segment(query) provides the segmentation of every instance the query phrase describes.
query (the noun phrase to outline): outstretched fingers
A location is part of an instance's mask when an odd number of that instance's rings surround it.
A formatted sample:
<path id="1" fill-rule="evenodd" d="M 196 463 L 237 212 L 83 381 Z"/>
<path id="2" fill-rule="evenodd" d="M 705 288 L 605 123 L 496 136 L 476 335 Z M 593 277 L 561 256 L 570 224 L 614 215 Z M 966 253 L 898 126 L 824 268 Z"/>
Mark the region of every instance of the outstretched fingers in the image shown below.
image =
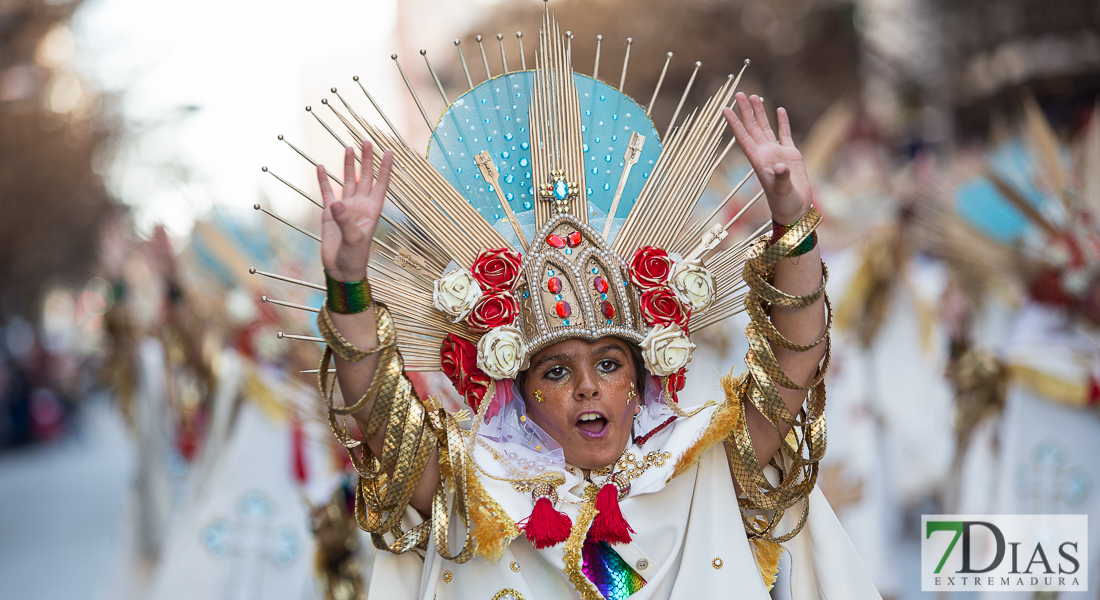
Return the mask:
<path id="1" fill-rule="evenodd" d="M 755 149 L 756 144 L 740 119 L 732 109 L 727 107 L 723 109 L 723 115 L 726 119 L 734 135 L 735 139 L 747 156 Z"/>
<path id="2" fill-rule="evenodd" d="M 374 181 L 373 160 L 373 146 L 370 141 L 364 140 L 362 146 L 361 159 L 361 168 L 358 191 L 362 192 L 367 195 L 370 195 L 373 188 Z"/>
<path id="3" fill-rule="evenodd" d="M 794 144 L 790 126 L 789 117 L 785 108 L 780 107 L 777 112 L 777 118 L 780 143 L 785 146 L 794 147 Z"/>
<path id="4" fill-rule="evenodd" d="M 318 181 L 322 197 L 322 201 L 323 207 L 327 210 L 336 199 L 330 184 L 327 172 L 323 165 L 317 165 L 317 173 Z"/>
<path id="5" fill-rule="evenodd" d="M 777 142 L 775 134 L 767 118 L 767 115 L 763 105 L 763 101 L 759 96 L 753 95 L 750 100 L 752 104 L 754 117 L 759 128 L 765 139 L 769 142 Z"/>
<path id="6" fill-rule="evenodd" d="M 344 171 L 343 198 L 349 198 L 356 194 L 355 160 L 354 150 L 350 147 L 346 147 L 344 157 Z"/>
<path id="7" fill-rule="evenodd" d="M 375 183 L 378 197 L 383 200 L 388 189 L 394 158 L 394 154 L 392 150 L 387 150 L 384 154 L 379 169 L 377 182 Z"/>
<path id="8" fill-rule="evenodd" d="M 748 98 L 744 93 L 740 92 L 736 94 L 736 102 L 740 119 L 752 140 L 758 145 L 762 145 L 768 142 L 762 130 L 760 129 L 760 125 L 753 113 L 753 108 Z"/>

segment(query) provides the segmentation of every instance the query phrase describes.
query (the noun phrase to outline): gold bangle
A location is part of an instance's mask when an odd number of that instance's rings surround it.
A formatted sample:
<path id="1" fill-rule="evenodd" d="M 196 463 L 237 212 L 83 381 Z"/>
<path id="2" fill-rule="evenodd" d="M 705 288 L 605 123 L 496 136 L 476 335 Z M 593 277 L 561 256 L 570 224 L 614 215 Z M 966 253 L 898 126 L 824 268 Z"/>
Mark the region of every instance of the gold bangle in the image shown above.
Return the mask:
<path id="1" fill-rule="evenodd" d="M 338 331 L 332 321 L 327 306 L 323 304 L 317 316 L 317 326 L 326 342 L 336 355 L 346 361 L 357 362 L 373 354 L 377 353 L 394 345 L 396 341 L 396 335 L 392 327 L 387 327 L 385 331 L 379 331 L 380 345 L 365 351 L 359 350 L 349 343 Z M 375 304 L 375 317 L 380 326 L 380 309 Z"/>

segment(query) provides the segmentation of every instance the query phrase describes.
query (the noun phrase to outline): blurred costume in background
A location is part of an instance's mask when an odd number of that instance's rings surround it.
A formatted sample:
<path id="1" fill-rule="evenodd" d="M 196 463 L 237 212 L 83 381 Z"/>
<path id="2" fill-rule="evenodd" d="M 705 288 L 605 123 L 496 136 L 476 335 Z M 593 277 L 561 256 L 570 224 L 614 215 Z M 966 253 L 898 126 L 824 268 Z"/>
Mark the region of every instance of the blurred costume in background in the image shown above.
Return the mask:
<path id="1" fill-rule="evenodd" d="M 828 343 L 828 330 L 814 343 L 798 347 L 778 334 L 767 315 L 767 306 L 807 307 L 823 296 L 825 286 L 806 296 L 785 295 L 768 282 L 775 262 L 813 246 L 820 214 L 813 210 L 788 230 L 762 235 L 769 223 L 745 240 L 719 248 L 731 223 L 708 226 L 721 207 L 704 220 L 686 223 L 707 182 L 734 142 L 723 144 L 722 107 L 730 105 L 738 79 L 730 76 L 708 103 L 661 139 L 644 108 L 607 83 L 572 72 L 568 39 L 546 12 L 535 70 L 515 70 L 477 85 L 452 103 L 438 122 L 426 157 L 346 106 L 348 116 L 330 104 L 351 138 L 396 153 L 388 197 L 399 210 L 374 246 L 367 297 L 361 284 L 332 283 L 317 320 L 325 347 L 318 379 L 333 430 L 358 472 L 355 515 L 379 551 L 368 595 L 381 598 L 686 598 L 732 592 L 741 597 L 767 599 L 783 552 L 791 554 L 793 598 L 879 598 L 841 526 L 815 484 L 825 444 L 825 364 L 807 389 L 791 383 L 775 360 L 772 343 L 800 352 Z M 647 371 L 631 442 L 617 463 L 586 475 L 566 462 L 561 446 L 526 416 L 525 402 L 513 380 L 529 356 L 560 340 L 608 336 L 639 344 Z M 694 345 L 688 336 L 743 310 L 750 314 L 748 373 L 723 379 L 724 399 L 688 409 L 678 403 Z M 380 361 L 370 389 L 362 398 L 339 403 L 331 367 L 333 353 L 353 362 L 377 352 Z M 353 347 L 336 332 L 328 313 L 368 310 L 373 306 L 381 345 L 366 352 Z M 751 402 L 778 428 L 781 421 L 793 426 L 775 457 L 756 457 L 745 420 L 745 402 Z M 442 370 L 463 397 L 474 415 L 446 411 L 436 398 L 418 396 L 408 374 Z M 434 451 L 438 453 L 441 474 L 430 516 L 411 509 L 408 502 Z M 370 438 L 386 423 L 385 453 L 375 457 L 345 421 L 372 399 L 376 401 L 362 438 Z M 788 412 L 775 385 L 810 392 L 797 416 Z M 284 275 L 262 272 L 277 281 L 294 281 Z"/>
<path id="2" fill-rule="evenodd" d="M 194 457 L 203 434 L 214 384 L 213 371 L 202 350 L 203 327 L 180 285 L 177 266 L 164 230 L 158 227 L 152 240 L 134 248 L 132 252 L 113 253 L 106 267 L 114 282 L 114 303 L 105 320 L 113 347 L 105 375 L 118 394 L 120 406 L 137 439 L 138 453 L 138 472 L 136 482 L 137 535 L 139 551 L 148 559 L 156 559 L 164 542 L 173 510 L 181 504 L 188 461 Z"/>
<path id="3" fill-rule="evenodd" d="M 1100 133 L 1100 121 L 1095 114 L 1072 154 L 1062 146 L 1034 100 L 1024 99 L 1026 123 L 1022 140 L 1008 141 L 987 156 L 975 156 L 959 162 L 940 195 L 949 205 L 933 215 L 929 234 L 960 274 L 959 280 L 983 283 L 986 294 L 1020 297 L 1018 309 L 1011 318 L 1007 338 L 993 349 L 975 340 L 964 301 L 956 317 L 953 373 L 959 393 L 960 443 L 981 444 L 983 434 L 995 438 L 997 453 L 982 460 L 962 459 L 960 512 L 1088 514 L 1090 547 L 1100 544 L 1100 463 L 1100 327 Z M 1087 575 L 1094 580 L 1100 575 L 1100 558 L 1090 553 Z M 967 490 L 966 483 L 971 477 L 985 482 L 986 490 Z M 1076 170 L 1066 168 L 1070 155 L 1076 160 Z M 994 478 L 982 478 L 985 470 L 992 470 Z"/>
<path id="4" fill-rule="evenodd" d="M 865 222 L 860 229 L 873 231 L 861 243 L 830 256 L 835 288 L 838 292 L 833 374 L 829 382 L 834 401 L 830 408 L 834 433 L 827 460 L 823 463 L 823 487 L 884 597 L 899 596 L 904 588 L 899 568 L 905 513 L 936 499 L 947 477 L 952 448 L 951 391 L 942 376 L 946 361 L 946 338 L 936 319 L 935 305 L 947 275 L 942 264 L 918 253 L 908 209 L 887 200 L 897 215 L 877 229 Z"/>
<path id="5" fill-rule="evenodd" d="M 348 463 L 331 438 L 313 392 L 295 372 L 308 365 L 300 348 L 289 348 L 274 341 L 277 329 L 301 324 L 300 314 L 276 312 L 248 292 L 247 263 L 284 270 L 306 263 L 303 245 L 251 230 L 239 220 L 219 215 L 198 225 L 183 258 L 192 292 L 208 303 L 205 314 L 225 316 L 209 324 L 222 340 L 215 361 L 220 380 L 213 398 L 209 427 L 189 478 L 187 502 L 177 516 L 149 596 L 159 600 L 214 597 L 358 599 L 363 597 L 372 552 L 355 537 L 340 537 L 346 551 L 334 555 L 331 544 L 319 545 L 314 537 L 354 528 L 353 519 L 345 512 L 328 510 L 340 505 Z"/>

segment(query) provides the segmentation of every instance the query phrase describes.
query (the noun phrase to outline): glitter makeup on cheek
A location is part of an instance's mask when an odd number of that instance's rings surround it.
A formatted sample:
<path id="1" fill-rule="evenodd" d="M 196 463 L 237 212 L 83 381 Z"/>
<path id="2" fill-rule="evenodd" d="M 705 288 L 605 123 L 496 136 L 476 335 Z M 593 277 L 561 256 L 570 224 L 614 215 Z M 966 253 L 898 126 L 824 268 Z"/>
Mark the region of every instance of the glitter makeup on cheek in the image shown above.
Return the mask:
<path id="1" fill-rule="evenodd" d="M 606 541 L 594 542 L 587 538 L 582 547 L 583 571 L 586 576 L 597 588 L 603 597 L 609 600 L 624 600 L 644 587 L 647 583 Z"/>

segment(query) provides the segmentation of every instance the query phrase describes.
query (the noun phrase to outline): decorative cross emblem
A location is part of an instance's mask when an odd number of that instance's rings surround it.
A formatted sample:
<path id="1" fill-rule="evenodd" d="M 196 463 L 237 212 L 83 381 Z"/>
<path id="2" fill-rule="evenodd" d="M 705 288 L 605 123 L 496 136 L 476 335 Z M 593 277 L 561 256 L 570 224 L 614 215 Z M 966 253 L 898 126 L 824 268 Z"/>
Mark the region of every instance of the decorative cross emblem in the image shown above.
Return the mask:
<path id="1" fill-rule="evenodd" d="M 1067 451 L 1065 447 L 1051 440 L 1045 440 L 1034 447 L 1026 464 L 1020 465 L 1016 474 L 1017 489 L 1021 497 L 1028 503 L 1024 509 L 1038 513 L 1059 514 L 1065 512 L 1063 504 L 1071 507 L 1079 505 L 1088 494 L 1091 482 L 1087 474 L 1083 469 L 1067 465 Z"/>
<path id="2" fill-rule="evenodd" d="M 539 190 L 540 198 L 544 201 L 553 202 L 556 215 L 569 212 L 569 203 L 579 195 L 578 183 L 566 181 L 564 170 L 550 170 L 548 183 L 541 184 Z"/>
<path id="3" fill-rule="evenodd" d="M 275 511 L 273 504 L 260 492 L 251 492 L 237 502 L 238 516 L 231 522 L 220 519 L 213 522 L 201 532 L 201 538 L 210 553 L 216 558 L 220 559 L 228 556 L 231 560 L 223 588 L 222 599 L 227 600 L 263 597 L 264 568 L 269 561 L 279 567 L 286 567 L 302 553 L 302 545 L 291 527 L 274 527 L 271 522 Z"/>

